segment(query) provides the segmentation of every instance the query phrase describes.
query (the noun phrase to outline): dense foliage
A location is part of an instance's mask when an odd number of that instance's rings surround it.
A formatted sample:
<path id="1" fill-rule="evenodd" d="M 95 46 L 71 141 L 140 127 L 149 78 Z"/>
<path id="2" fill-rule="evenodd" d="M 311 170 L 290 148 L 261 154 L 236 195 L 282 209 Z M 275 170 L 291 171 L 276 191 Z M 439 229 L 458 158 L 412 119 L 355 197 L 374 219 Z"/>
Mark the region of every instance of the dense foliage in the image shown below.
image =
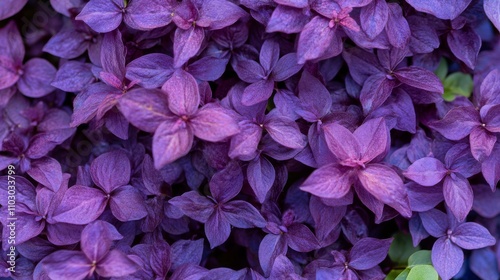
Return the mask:
<path id="1" fill-rule="evenodd" d="M 383 279 L 499 279 L 500 192 L 496 191 L 500 176 L 500 0 L 131 0 L 1 0 L 0 5 L 0 157 L 0 219 L 2 226 L 1 277 L 16 279 Z M 8 190 L 15 183 L 15 229 L 10 228 Z M 14 244 L 15 258 L 7 256 Z M 8 241 L 14 233 L 15 244 Z"/>

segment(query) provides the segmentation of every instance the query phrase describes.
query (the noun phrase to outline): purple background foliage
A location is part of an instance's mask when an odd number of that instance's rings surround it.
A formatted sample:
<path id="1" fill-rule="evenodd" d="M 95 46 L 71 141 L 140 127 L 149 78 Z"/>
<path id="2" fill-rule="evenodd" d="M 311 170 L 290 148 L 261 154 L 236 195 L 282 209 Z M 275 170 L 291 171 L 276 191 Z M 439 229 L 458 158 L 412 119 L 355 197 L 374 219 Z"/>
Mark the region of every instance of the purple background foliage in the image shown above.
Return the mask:
<path id="1" fill-rule="evenodd" d="M 498 279 L 500 263 L 499 229 L 500 197 L 496 187 L 500 179 L 500 2 L 496 0 L 414 0 L 398 1 L 372 0 L 37 0 L 3 0 L 0 5 L 0 169 L 4 175 L 9 165 L 16 166 L 16 272 L 8 271 L 7 176 L 0 177 L 0 216 L 2 239 L 0 278 L 28 279 L 381 279 L 399 264 L 387 257 L 395 232 L 410 233 L 414 246 L 431 250 L 432 263 L 441 278 Z M 446 102 L 442 94 L 457 94 L 448 83 L 448 73 L 462 73 L 474 78 L 472 97 L 460 96 Z"/>

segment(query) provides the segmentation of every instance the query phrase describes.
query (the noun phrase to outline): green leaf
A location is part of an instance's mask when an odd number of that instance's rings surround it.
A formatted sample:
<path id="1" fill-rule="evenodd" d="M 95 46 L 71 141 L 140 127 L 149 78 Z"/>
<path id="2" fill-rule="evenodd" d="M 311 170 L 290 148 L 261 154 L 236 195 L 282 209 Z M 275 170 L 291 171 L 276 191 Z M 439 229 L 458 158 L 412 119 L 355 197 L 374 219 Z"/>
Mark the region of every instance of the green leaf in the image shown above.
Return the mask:
<path id="1" fill-rule="evenodd" d="M 440 63 L 437 69 L 435 70 L 435 74 L 442 80 L 440 81 L 444 81 L 447 75 L 448 71 L 448 64 L 446 60 L 447 59 L 441 58 Z"/>
<path id="2" fill-rule="evenodd" d="M 396 280 L 406 280 L 409 274 L 410 270 L 410 268 L 407 268 L 401 272 L 395 279 Z"/>
<path id="3" fill-rule="evenodd" d="M 392 261 L 397 263 L 400 265 L 405 265 L 410 255 L 419 250 L 420 249 L 417 245 L 417 248 L 413 247 L 412 243 L 412 239 L 410 235 L 399 232 L 394 235 L 394 239 L 390 247 L 388 254 Z"/>
<path id="4" fill-rule="evenodd" d="M 432 265 L 431 255 L 431 251 L 429 250 L 422 250 L 414 253 L 409 257 L 408 262 L 409 267 L 411 267 L 419 265 Z"/>
<path id="5" fill-rule="evenodd" d="M 473 89 L 473 81 L 470 75 L 459 72 L 451 73 L 443 82 L 444 90 L 443 98 L 447 101 L 453 101 L 456 96 L 461 96 L 470 97 Z"/>
<path id="6" fill-rule="evenodd" d="M 405 270 L 401 269 L 397 268 L 398 269 L 392 269 L 387 275 L 385 279 L 386 280 L 394 280 Z"/>
<path id="7" fill-rule="evenodd" d="M 409 280 L 438 280 L 438 275 L 436 271 L 432 265 L 417 265 L 411 269 L 406 279 Z"/>

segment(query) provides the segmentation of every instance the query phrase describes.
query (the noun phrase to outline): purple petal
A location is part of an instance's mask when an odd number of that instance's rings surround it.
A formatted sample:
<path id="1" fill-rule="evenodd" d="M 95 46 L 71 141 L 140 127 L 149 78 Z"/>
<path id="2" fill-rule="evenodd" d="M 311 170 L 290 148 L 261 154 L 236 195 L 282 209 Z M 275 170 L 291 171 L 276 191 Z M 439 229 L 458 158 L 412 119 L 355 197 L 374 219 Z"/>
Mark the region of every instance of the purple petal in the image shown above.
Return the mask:
<path id="1" fill-rule="evenodd" d="M 441 19 L 446 19 L 450 20 L 454 19 L 464 11 L 471 1 L 472 0 L 463 0 L 465 1 L 457 0 L 429 1 L 425 0 L 406 0 L 410 5 L 418 11 L 431 14 Z M 442 277 L 445 278 L 452 278 L 450 277 Z"/>
<path id="2" fill-rule="evenodd" d="M 497 136 L 489 132 L 485 129 L 481 127 L 476 127 L 471 131 L 470 138 L 470 146 L 472 154 L 477 161 L 481 162 L 489 156 L 493 150 L 494 146 L 497 141 Z"/>
<path id="3" fill-rule="evenodd" d="M 487 105 L 482 107 L 480 111 L 480 114 L 484 124 L 485 124 L 485 129 L 493 133 L 500 132 L 500 104 L 498 105 Z"/>
<path id="4" fill-rule="evenodd" d="M 170 1 L 150 0 L 135 0 L 128 3 L 127 7 L 127 11 L 124 15 L 124 22 L 129 26 L 135 29 L 140 30 L 150 30 L 168 25 L 172 19 L 172 15 L 174 8 Z"/>
<path id="5" fill-rule="evenodd" d="M 261 267 L 265 275 L 269 275 L 275 260 L 279 255 L 286 254 L 287 250 L 287 244 L 286 240 L 283 235 L 269 234 L 264 237 L 259 246 L 258 254 Z"/>
<path id="6" fill-rule="evenodd" d="M 447 41 L 448 45 L 455 56 L 466 64 L 469 68 L 474 69 L 475 67 L 477 58 L 482 44 L 480 36 L 470 27 L 465 27 L 458 30 L 452 30 L 447 37 Z"/>
<path id="7" fill-rule="evenodd" d="M 395 3 L 388 3 L 388 15 L 386 29 L 387 34 L 389 41 L 394 47 L 399 48 L 404 48 L 408 43 L 410 39 L 411 35 L 409 24 L 404 16 L 402 11 L 401 6 Z"/>
<path id="8" fill-rule="evenodd" d="M 497 263 L 495 254 L 492 250 L 485 248 L 486 249 L 474 250 L 470 257 L 470 269 L 477 275 L 482 279 L 498 279 L 500 276 Z"/>
<path id="9" fill-rule="evenodd" d="M 111 211 L 115 217 L 119 220 L 123 222 L 137 220 L 141 219 L 146 217 L 147 213 L 144 196 L 135 188 L 132 186 L 128 185 L 119 188 L 113 192 L 109 203 Z"/>
<path id="10" fill-rule="evenodd" d="M 459 221 L 463 221 L 471 210 L 473 201 L 473 196 L 472 189 L 467 179 L 459 174 L 453 173 L 449 176 L 446 176 L 443 186 L 443 192 L 445 201 L 448 206 L 452 212 Z"/>
<path id="11" fill-rule="evenodd" d="M 297 63 L 297 55 L 294 53 L 288 53 L 279 59 L 273 71 L 274 79 L 276 81 L 283 81 L 289 78 L 294 75 L 301 70 L 303 65 Z"/>
<path id="12" fill-rule="evenodd" d="M 205 223 L 214 210 L 214 203 L 207 198 L 200 195 L 196 191 L 187 192 L 180 196 L 178 196 L 169 200 L 169 203 L 180 209 L 185 215 L 200 222 Z"/>
<path id="13" fill-rule="evenodd" d="M 413 87 L 428 91 L 433 92 L 443 93 L 444 89 L 442 83 L 436 75 L 430 71 L 416 66 L 409 66 L 411 67 L 401 68 L 394 72 L 396 78 L 403 83 Z"/>
<path id="14" fill-rule="evenodd" d="M 119 110 L 131 124 L 140 129 L 147 132 L 154 133 L 159 125 L 170 118 L 168 107 L 167 96 L 162 91 L 154 89 L 146 90 L 148 89 L 139 88 L 133 90 L 122 96 L 119 100 Z"/>
<path id="15" fill-rule="evenodd" d="M 154 53 L 150 54 L 147 54 L 137 58 L 129 63 L 126 67 L 126 76 L 129 80 L 138 82 L 138 84 L 146 88 L 159 88 L 169 79 L 173 72 L 173 59 L 167 55 L 159 53 Z"/>
<path id="16" fill-rule="evenodd" d="M 483 6 L 485 12 L 487 16 L 498 30 L 500 30 L 500 3 L 494 0 L 484 0 Z"/>
<path id="17" fill-rule="evenodd" d="M 116 250 L 112 250 L 100 261 L 96 267 L 96 271 L 100 276 L 105 277 L 120 277 L 128 275 L 136 272 L 139 268 L 138 264 L 124 254 L 120 251 Z"/>
<path id="18" fill-rule="evenodd" d="M 230 158 L 240 158 L 243 160 L 250 160 L 256 157 L 257 153 L 257 148 L 262 136 L 263 129 L 255 123 L 246 121 L 239 122 L 241 132 L 237 134 L 231 138 L 229 153 Z"/>
<path id="19" fill-rule="evenodd" d="M 309 20 L 310 16 L 304 14 L 302 9 L 299 9 L 282 5 L 278 5 L 274 10 L 267 24 L 266 28 L 266 32 L 270 33 L 273 32 L 282 32 L 288 34 L 299 33 L 307 23 Z"/>
<path id="20" fill-rule="evenodd" d="M 260 156 L 248 163 L 247 174 L 247 178 L 251 188 L 252 188 L 258 201 L 262 203 L 265 199 L 267 194 L 274 183 L 276 174 L 273 165 L 265 158 Z"/>
<path id="21" fill-rule="evenodd" d="M 446 176 L 447 170 L 442 162 L 434 158 L 430 157 L 425 157 L 416 161 L 411 165 L 408 168 L 404 173 L 404 176 L 410 179 L 423 186 L 432 186 L 438 183 Z"/>
<path id="22" fill-rule="evenodd" d="M 212 249 L 224 243 L 229 237 L 231 230 L 231 226 L 221 209 L 216 209 L 208 219 L 205 224 L 205 233 L 208 240 L 210 244 L 210 248 Z"/>
<path id="23" fill-rule="evenodd" d="M 24 73 L 19 80 L 17 84 L 20 91 L 26 96 L 36 98 L 44 96 L 48 94 L 55 89 L 50 85 L 55 76 L 57 71 L 54 66 L 44 59 L 37 58 L 33 58 L 28 61 L 24 66 Z"/>
<path id="24" fill-rule="evenodd" d="M 108 194 L 117 188 L 126 185 L 130 181 L 131 169 L 130 161 L 126 153 L 120 150 L 116 150 L 114 151 L 105 153 L 96 158 L 91 164 L 91 177 L 95 184 L 104 190 Z"/>
<path id="25" fill-rule="evenodd" d="M 340 222 L 346 214 L 346 207 L 338 206 L 340 207 L 335 207 L 329 206 L 322 202 L 322 200 L 315 196 L 311 196 L 309 203 L 310 212 L 315 224 L 315 232 L 322 246 L 326 244 L 323 244 L 330 239 L 327 239 L 333 234 L 333 236 L 336 229 L 337 229 Z"/>
<path id="26" fill-rule="evenodd" d="M 268 100 L 271 96 L 273 92 L 274 86 L 274 81 L 270 79 L 263 79 L 251 84 L 245 88 L 241 101 L 243 105 L 247 106 L 251 106 Z"/>
<path id="27" fill-rule="evenodd" d="M 92 223 L 91 223 L 84 228 L 81 234 L 81 248 L 83 252 L 91 262 L 94 261 L 99 262 L 103 258 L 104 258 L 109 251 L 111 247 L 113 240 L 118 240 L 124 238 L 117 230 L 114 226 L 107 222 L 100 220 L 98 220 Z"/>
<path id="28" fill-rule="evenodd" d="M 6 57 L 0 57 L 0 73 L 1 77 L 0 82 L 0 89 L 5 90 L 9 90 L 9 88 L 16 84 L 20 78 L 20 72 L 15 70 L 17 67 L 12 60 Z M 17 89 L 13 90 L 14 94 L 17 92 Z"/>
<path id="29" fill-rule="evenodd" d="M 236 120 L 232 116 L 228 110 L 216 104 L 207 104 L 197 112 L 195 116 L 193 116 L 190 122 L 194 135 L 201 139 L 212 142 L 216 142 L 221 141 L 239 132 L 239 128 Z"/>
<path id="30" fill-rule="evenodd" d="M 411 16 L 407 18 L 411 31 L 411 38 L 409 44 L 410 50 L 414 53 L 430 53 L 435 49 L 439 47 L 440 43 L 439 38 L 434 26 L 428 21 L 423 17 L 419 16 Z M 424 20 L 427 23 L 423 23 Z"/>
<path id="31" fill-rule="evenodd" d="M 125 76 L 125 57 L 127 51 L 123 43 L 121 33 L 118 31 L 115 31 L 108 33 L 104 36 L 101 47 L 101 61 L 104 72 L 114 75 L 119 81 L 117 82 L 121 83 Z"/>
<path id="32" fill-rule="evenodd" d="M 392 238 L 379 240 L 374 238 L 367 237 L 362 239 L 355 243 L 350 252 L 350 257 L 349 266 L 357 270 L 366 270 L 374 267 L 384 260 L 388 254 L 389 248 L 393 240 Z"/>
<path id="33" fill-rule="evenodd" d="M 177 68 L 181 67 L 184 64 L 191 58 L 197 54 L 200 49 L 205 37 L 205 32 L 203 28 L 197 27 L 192 27 L 187 30 L 177 28 L 174 34 L 174 67 Z"/>
<path id="34" fill-rule="evenodd" d="M 39 220 L 37 214 L 25 214 L 27 213 L 15 213 L 16 219 L 14 225 L 16 232 L 15 240 L 16 244 L 21 244 L 26 241 L 31 239 L 41 234 L 45 227 L 45 223 L 43 220 Z M 2 230 L 2 235 L 5 236 L 5 241 L 3 244 L 3 250 L 8 251 L 10 246 L 13 246 L 7 243 L 7 239 L 11 232 L 11 227 L 9 226 L 12 221 L 7 218 L 10 214 L 6 207 L 2 213 L 5 218 L 2 218 L 3 229 Z"/>
<path id="35" fill-rule="evenodd" d="M 425 229 L 428 233 L 437 238 L 445 235 L 447 231 L 449 226 L 447 217 L 444 213 L 440 211 L 435 209 L 430 210 L 425 212 L 420 213 L 420 218 Z"/>
<path id="36" fill-rule="evenodd" d="M 112 93 L 115 89 L 108 85 L 103 83 L 99 82 L 90 85 L 77 95 L 73 101 L 73 106 L 74 110 L 72 116 L 71 126 L 75 127 L 83 123 L 86 123 L 96 116 L 99 106 L 103 104 L 108 96 L 107 92 Z"/>
<path id="37" fill-rule="evenodd" d="M 160 169 L 164 166 L 186 155 L 190 150 L 193 143 L 193 134 L 190 128 L 180 119 L 173 118 L 166 121 L 159 125 L 153 137 L 153 155 L 156 169 Z"/>
<path id="38" fill-rule="evenodd" d="M 199 89 L 195 79 L 192 75 L 188 73 L 183 70 L 179 70 L 174 72 L 170 79 L 168 79 L 162 87 L 162 90 L 166 92 L 168 97 L 169 109 L 175 114 L 179 116 L 190 116 L 194 114 L 197 110 L 200 103 L 200 98 Z"/>
<path id="39" fill-rule="evenodd" d="M 413 215 L 409 222 L 409 228 L 412 238 L 414 248 L 415 247 L 417 247 L 423 239 L 429 237 L 429 233 L 426 231 L 419 216 L 420 215 Z"/>
<path id="40" fill-rule="evenodd" d="M 472 107 L 458 107 L 454 108 L 447 113 L 442 120 L 430 123 L 430 127 L 436 130 L 445 137 L 450 140 L 459 140 L 465 137 L 471 133 L 472 129 L 480 124 L 480 119 L 479 112 Z"/>
<path id="41" fill-rule="evenodd" d="M 488 158 L 484 160 L 481 166 L 482 173 L 485 179 L 493 190 L 496 189 L 496 185 L 500 179 L 500 145 L 496 144 L 494 148 L 492 154 Z"/>
<path id="42" fill-rule="evenodd" d="M 500 208 L 496 206 L 500 201 L 500 192 L 496 192 L 496 191 L 492 194 L 490 187 L 486 185 L 481 184 L 479 185 L 474 185 L 473 189 L 474 193 L 474 197 L 473 208 L 480 216 L 488 218 L 493 218 L 499 214 L 500 214 Z"/>
<path id="43" fill-rule="evenodd" d="M 62 58 L 71 59 L 75 58 L 81 55 L 86 51 L 89 44 L 85 37 L 85 34 L 73 29 L 67 30 L 62 30 L 52 37 L 43 48 L 43 51 Z"/>
<path id="44" fill-rule="evenodd" d="M 209 183 L 210 191 L 212 196 L 219 202 L 226 202 L 230 200 L 236 196 L 240 192 L 243 185 L 243 178 L 244 180 L 243 172 L 239 164 L 235 161 L 231 161 L 225 168 L 218 172 L 214 174 Z"/>
<path id="45" fill-rule="evenodd" d="M 342 161 L 360 160 L 361 154 L 361 149 L 359 141 L 356 138 L 348 129 L 341 125 L 336 123 L 332 123 L 323 126 L 325 138 L 327 144 L 329 149 L 336 157 Z"/>
<path id="46" fill-rule="evenodd" d="M 370 164 L 365 168 L 358 172 L 358 178 L 365 189 L 376 198 L 382 202 L 394 208 L 404 216 L 409 217 L 411 216 L 411 212 L 407 195 L 403 182 L 397 173 L 392 169 L 382 164 Z"/>
<path id="47" fill-rule="evenodd" d="M 291 7 L 300 8 L 305 8 L 309 6 L 309 2 L 306 0 L 275 0 L 274 2 L 278 3 L 278 4 L 287 6 Z"/>
<path id="48" fill-rule="evenodd" d="M 0 9 L 0 20 L 3 20 L 12 16 L 16 14 L 25 6 L 28 1 L 29 0 L 6 0 Z"/>
<path id="49" fill-rule="evenodd" d="M 64 91 L 73 92 L 79 92 L 83 90 L 95 81 L 95 78 L 91 71 L 91 64 L 84 63 L 76 61 L 68 61 L 62 65 L 57 72 L 50 86 L 60 89 Z"/>
<path id="50" fill-rule="evenodd" d="M 67 190 L 59 206 L 54 213 L 53 219 L 58 222 L 81 225 L 87 224 L 95 220 L 103 213 L 107 203 L 107 196 L 100 190 L 83 186 L 76 185 Z"/>
<path id="51" fill-rule="evenodd" d="M 255 83 L 262 80 L 265 80 L 266 75 L 265 71 L 261 65 L 255 61 L 243 58 L 241 59 L 237 59 L 233 66 L 234 69 L 240 79 L 248 83 Z"/>
<path id="52" fill-rule="evenodd" d="M 336 33 L 336 27 L 333 29 L 329 27 L 329 21 L 325 18 L 321 16 L 316 16 L 308 23 L 304 27 L 300 34 L 297 51 L 298 63 L 302 64 L 309 60 L 314 60 L 318 58 L 323 58 L 336 56 L 342 52 L 342 40 Z"/>
<path id="53" fill-rule="evenodd" d="M 365 82 L 361 91 L 360 96 L 360 101 L 363 107 L 363 111 L 367 114 L 381 106 L 384 102 L 388 99 L 397 83 L 395 80 L 391 80 L 387 78 L 385 74 L 377 74 L 369 77 Z"/>
<path id="54" fill-rule="evenodd" d="M 296 251 L 301 252 L 308 252 L 313 250 L 319 248 L 319 243 L 317 239 L 308 227 L 303 224 L 295 223 L 287 227 L 288 232 L 286 234 L 287 242 L 289 247 Z"/>
<path id="55" fill-rule="evenodd" d="M 233 24 L 239 19 L 247 15 L 245 11 L 237 5 L 229 1 L 221 0 L 206 0 L 201 2 L 200 13 L 199 18 L 197 24 L 204 27 L 207 27 L 211 30 L 218 30 Z"/>
<path id="56" fill-rule="evenodd" d="M 173 243 L 171 247 L 171 253 L 172 265 L 171 270 L 174 271 L 182 265 L 186 264 L 190 264 L 197 265 L 201 262 L 203 253 L 203 244 L 204 239 L 200 239 L 196 240 L 179 240 Z"/>
<path id="57" fill-rule="evenodd" d="M 224 59 L 213 57 L 206 56 L 189 65 L 189 71 L 196 79 L 204 81 L 214 81 L 220 78 L 224 74 L 228 61 L 227 59 Z"/>
<path id="58" fill-rule="evenodd" d="M 482 248 L 492 246 L 496 243 L 495 239 L 486 228 L 476 223 L 471 222 L 467 222 L 457 226 L 454 230 L 451 239 L 455 244 L 464 249 L 470 250 Z"/>
<path id="59" fill-rule="evenodd" d="M 354 184 L 354 189 L 358 197 L 363 204 L 375 215 L 375 219 L 376 223 L 380 223 L 383 219 L 384 211 L 384 203 L 377 199 L 362 186 L 361 183 L 358 182 Z M 349 235 L 349 242 L 353 243 L 360 238 L 357 236 L 356 231 L 353 230 L 348 234 L 344 231 L 345 235 Z M 352 199 L 350 197 L 349 201 L 352 203 Z M 363 233 L 364 235 L 364 230 Z"/>
<path id="60" fill-rule="evenodd" d="M 500 98 L 497 93 L 500 88 L 500 71 L 496 69 L 488 73 L 488 74 L 484 79 L 480 86 L 480 88 L 478 102 L 481 107 L 487 104 L 499 104 Z"/>
<path id="61" fill-rule="evenodd" d="M 385 155 L 387 149 L 390 145 L 390 138 L 389 131 L 383 118 L 378 118 L 367 121 L 362 125 L 355 130 L 353 134 L 356 138 L 360 144 L 360 151 L 362 155 L 361 161 L 366 163 L 371 161 L 381 155 Z"/>
<path id="62" fill-rule="evenodd" d="M 408 195 L 409 200 L 412 211 L 420 212 L 424 212 L 434 208 L 441 202 L 444 200 L 443 191 L 440 185 L 433 187 L 423 187 L 415 183 L 411 182 L 406 184 Z"/>
<path id="63" fill-rule="evenodd" d="M 382 68 L 377 58 L 374 54 L 359 48 L 351 48 L 353 49 L 348 49 L 343 52 L 343 57 L 348 64 L 352 66 L 349 68 L 349 72 L 356 83 L 361 85 L 371 76 L 375 74 L 380 74 L 385 72 Z"/>
<path id="64" fill-rule="evenodd" d="M 300 105 L 303 110 L 313 114 L 318 119 L 326 115 L 330 110 L 332 103 L 332 98 L 329 92 L 326 88 L 317 78 L 312 75 L 307 71 L 304 71 L 299 82 L 298 89 L 299 93 Z"/>
<path id="65" fill-rule="evenodd" d="M 450 279 L 457 274 L 462 266 L 464 259 L 464 255 L 461 249 L 450 241 L 450 239 L 444 238 L 439 238 L 434 244 L 432 250 L 432 254 L 431 256 L 433 265 L 441 278 L 444 279 Z"/>
<path id="66" fill-rule="evenodd" d="M 31 168 L 27 173 L 34 179 L 56 193 L 62 183 L 63 178 L 62 177 L 62 173 L 61 166 L 58 161 L 52 158 L 47 157 L 36 161 L 32 164 Z"/>
<path id="67" fill-rule="evenodd" d="M 275 68 L 276 65 L 279 59 L 280 52 L 280 48 L 279 43 L 275 40 L 269 39 L 263 42 L 259 56 L 259 61 L 265 72 L 268 73 Z"/>
<path id="68" fill-rule="evenodd" d="M 74 244 L 80 241 L 81 236 L 81 232 L 83 229 L 83 225 L 75 225 L 64 223 L 58 223 L 54 224 L 46 224 L 47 239 L 53 244 L 61 246 L 66 245 Z"/>
<path id="69" fill-rule="evenodd" d="M 268 114 L 264 123 L 264 127 L 269 134 L 275 141 L 284 146 L 290 148 L 295 149 L 304 148 L 306 144 L 306 136 L 301 133 L 298 126 L 296 122 L 290 119 L 283 117 L 277 116 L 277 114 Z"/>
<path id="70" fill-rule="evenodd" d="M 3 55 L 11 58 L 14 64 L 21 64 L 24 58 L 25 54 L 25 50 L 23 40 L 17 26 L 14 21 L 10 21 L 4 28 L 0 29 L 0 37 L 3 41 L 3 43 L 0 47 L 0 51 L 4 54 Z M 23 2 L 23 0 L 17 2 Z"/>
<path id="71" fill-rule="evenodd" d="M 85 279 L 91 271 L 91 263 L 85 256 L 82 252 L 76 251 L 63 250 L 59 250 L 51 254 L 44 258 L 41 262 L 44 269 L 47 273 L 48 277 L 52 279 Z"/>
<path id="72" fill-rule="evenodd" d="M 389 8 L 386 2 L 381 0 L 375 0 L 366 6 L 361 9 L 360 20 L 361 26 L 370 39 L 374 38 L 383 31 L 388 20 Z"/>
<path id="73" fill-rule="evenodd" d="M 335 164 L 330 164 L 315 170 L 306 180 L 301 186 L 300 189 L 322 198 L 340 198 L 346 195 L 348 192 L 355 179 L 353 172 L 347 168 L 339 166 Z"/>
<path id="74" fill-rule="evenodd" d="M 262 216 L 256 208 L 249 203 L 245 201 L 232 201 L 222 205 L 221 209 L 228 222 L 233 226 L 239 228 L 251 228 L 255 227 L 262 228 L 266 226 L 266 222 Z"/>
<path id="75" fill-rule="evenodd" d="M 81 20 L 90 26 L 93 30 L 97 32 L 104 33 L 112 31 L 116 29 L 120 24 L 122 20 L 122 9 L 124 9 L 124 2 L 119 0 L 104 1 L 98 0 L 92 0 L 87 3 L 80 13 L 76 16 L 75 20 Z"/>

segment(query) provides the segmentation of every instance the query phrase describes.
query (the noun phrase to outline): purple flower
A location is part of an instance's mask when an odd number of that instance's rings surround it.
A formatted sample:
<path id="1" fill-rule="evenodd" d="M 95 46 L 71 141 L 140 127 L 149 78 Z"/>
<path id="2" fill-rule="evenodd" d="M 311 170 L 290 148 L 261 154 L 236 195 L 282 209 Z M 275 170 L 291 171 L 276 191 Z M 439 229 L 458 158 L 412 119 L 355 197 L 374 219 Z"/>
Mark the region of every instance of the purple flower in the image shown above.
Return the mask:
<path id="1" fill-rule="evenodd" d="M 238 6 L 227 0 L 216 0 L 198 1 L 186 0 L 181 2 L 176 8 L 174 12 L 173 21 L 178 27 L 175 32 L 173 42 L 174 66 L 179 67 L 186 63 L 192 57 L 198 53 L 205 38 L 205 30 L 218 30 L 231 25 L 247 13 Z"/>
<path id="2" fill-rule="evenodd" d="M 6 0 L 0 8 L 0 20 L 3 20 L 14 15 L 20 11 L 26 4 L 29 0 Z"/>
<path id="3" fill-rule="evenodd" d="M 433 209 L 420 214 L 424 228 L 431 235 L 438 238 L 434 244 L 432 250 L 432 262 L 441 278 L 446 279 L 450 279 L 458 273 L 464 261 L 464 256 L 462 249 L 472 250 L 486 247 L 494 245 L 497 241 L 491 235 L 486 228 L 476 223 L 469 222 L 461 223 L 457 222 L 453 215 L 446 214 L 438 210 Z"/>
<path id="4" fill-rule="evenodd" d="M 354 32 L 359 32 L 360 28 L 358 24 L 350 15 L 354 7 L 364 6 L 370 2 L 369 0 L 365 1 L 358 1 L 359 3 L 353 3 L 342 1 L 322 1 L 315 1 L 311 7 L 315 11 L 319 14 L 311 19 L 304 27 L 300 33 L 297 51 L 298 59 L 298 63 L 302 64 L 309 60 L 325 59 L 339 55 L 343 51 L 342 31 L 351 30 Z"/>
<path id="5" fill-rule="evenodd" d="M 153 154 L 156 168 L 160 168 L 174 161 L 187 154 L 190 150 L 195 136 L 203 140 L 213 142 L 222 141 L 231 136 L 238 133 L 239 129 L 236 121 L 228 110 L 215 103 L 207 104 L 199 109 L 200 101 L 200 95 L 198 86 L 194 78 L 188 73 L 182 70 L 177 70 L 169 80 L 162 86 L 162 90 L 166 93 L 168 100 L 168 108 L 170 111 L 163 121 L 156 129 L 153 139 Z"/>
<path id="6" fill-rule="evenodd" d="M 316 276 L 316 279 L 347 279 L 351 278 L 356 279 L 384 279 L 385 275 L 377 265 L 385 259 L 393 238 L 380 240 L 373 238 L 367 237 L 356 242 L 349 252 L 343 251 L 331 251 L 330 255 L 325 258 L 321 258 L 312 262 L 305 270 L 308 273 Z"/>
<path id="7" fill-rule="evenodd" d="M 120 221 L 129 221 L 142 219 L 147 215 L 143 195 L 133 186 L 128 184 L 130 180 L 131 170 L 130 161 L 124 152 L 117 150 L 103 154 L 95 159 L 92 163 L 90 169 L 92 180 L 98 188 L 94 188 L 87 186 L 75 185 L 67 190 L 60 204 L 54 214 L 54 220 L 71 224 L 84 225 L 96 220 L 104 211 L 108 204 L 113 215 Z"/>
<path id="8" fill-rule="evenodd" d="M 295 221 L 295 213 L 291 210 L 287 210 L 282 216 L 276 204 L 270 203 L 265 206 L 264 214 L 268 221 L 265 230 L 268 234 L 263 238 L 259 246 L 259 261 L 262 269 L 265 275 L 269 275 L 277 257 L 282 254 L 286 254 L 288 247 L 299 252 L 308 252 L 318 248 L 319 244 L 317 239 L 308 227 Z"/>
<path id="9" fill-rule="evenodd" d="M 468 178 L 479 172 L 480 166 L 471 155 L 467 144 L 457 144 L 450 148 L 445 157 L 445 164 L 433 157 L 425 157 L 418 160 L 408 167 L 404 174 L 408 178 L 423 186 L 429 187 L 435 185 L 443 180 L 443 191 L 444 199 L 451 211 L 459 221 L 463 221 L 472 208 L 473 198 L 473 193 Z"/>
<path id="10" fill-rule="evenodd" d="M 110 32 L 116 29 L 121 24 L 122 20 L 129 26 L 135 29 L 144 30 L 149 30 L 167 25 L 171 22 L 174 9 L 176 5 L 175 1 L 157 1 L 133 0 L 129 1 L 113 0 L 90 0 L 84 7 L 81 12 L 77 15 L 76 20 L 82 20 L 94 30 L 101 33 Z"/>
<path id="11" fill-rule="evenodd" d="M 278 42 L 269 38 L 263 43 L 259 57 L 259 63 L 243 58 L 237 59 L 234 68 L 240 79 L 251 84 L 244 89 L 241 101 L 243 105 L 248 106 L 255 105 L 268 99 L 272 94 L 275 87 L 275 83 L 286 80 L 298 72 L 303 67 L 297 63 L 297 58 L 295 53 L 289 53 L 280 58 L 280 48 Z"/>
<path id="12" fill-rule="evenodd" d="M 379 107 L 386 101 L 396 87 L 403 85 L 413 88 L 420 89 L 419 91 L 411 90 L 406 91 L 415 103 L 430 103 L 435 102 L 440 99 L 439 94 L 443 94 L 443 86 L 437 76 L 431 72 L 418 66 L 411 66 L 405 67 L 404 58 L 408 55 L 407 50 L 394 48 L 390 50 L 379 50 L 376 57 L 372 54 L 358 49 L 354 49 L 344 52 L 344 57 L 348 63 L 354 65 L 349 70 L 354 80 L 358 83 L 363 86 L 360 95 L 360 100 L 363 107 L 363 111 L 367 114 Z M 425 91 L 424 95 L 420 90 Z"/>
<path id="13" fill-rule="evenodd" d="M 194 191 L 188 192 L 178 197 L 171 199 L 169 203 L 179 208 L 183 213 L 189 217 L 205 224 L 205 232 L 212 249 L 213 248 L 220 245 L 228 239 L 231 231 L 231 226 L 238 228 L 265 227 L 265 220 L 257 210 L 248 202 L 240 200 L 232 200 L 240 191 L 243 185 L 243 174 L 241 169 L 238 164 L 233 162 L 224 169 L 215 174 L 210 181 L 209 188 L 210 186 L 211 197 L 205 197 L 200 195 Z"/>
<path id="14" fill-rule="evenodd" d="M 8 88 L 17 84 L 17 88 L 26 96 L 35 98 L 44 96 L 52 92 L 54 89 L 50 84 L 55 76 L 56 70 L 54 66 L 44 59 L 38 58 L 32 58 L 23 64 L 23 60 L 25 55 L 25 48 L 20 34 L 15 23 L 11 21 L 4 28 L 0 29 L 0 54 L 0 90 Z"/>
<path id="15" fill-rule="evenodd" d="M 360 185 L 355 189 L 362 202 L 370 199 L 378 204 L 387 204 L 400 212 L 403 216 L 410 216 L 407 194 L 401 179 L 395 171 L 386 165 L 379 163 L 386 153 L 390 140 L 388 136 L 389 132 L 382 118 L 370 120 L 361 126 L 353 133 L 339 124 L 331 124 L 324 126 L 325 137 L 329 150 L 337 157 L 338 162 L 321 167 L 312 173 L 302 185 L 301 189 L 323 198 L 341 198 L 348 194 L 352 184 Z M 379 210 L 374 211 L 376 215 L 381 215 L 381 208 L 373 208 Z"/>
<path id="16" fill-rule="evenodd" d="M 41 262 L 45 271 L 50 278 L 75 279 L 83 279 L 94 276 L 94 272 L 103 277 L 117 277 L 129 275 L 138 270 L 139 266 L 131 259 L 121 251 L 117 249 L 111 249 L 113 241 L 123 238 L 113 225 L 103 221 L 95 221 L 84 228 L 82 232 L 80 245 L 81 251 L 60 250 L 55 252 L 44 258 Z"/>

